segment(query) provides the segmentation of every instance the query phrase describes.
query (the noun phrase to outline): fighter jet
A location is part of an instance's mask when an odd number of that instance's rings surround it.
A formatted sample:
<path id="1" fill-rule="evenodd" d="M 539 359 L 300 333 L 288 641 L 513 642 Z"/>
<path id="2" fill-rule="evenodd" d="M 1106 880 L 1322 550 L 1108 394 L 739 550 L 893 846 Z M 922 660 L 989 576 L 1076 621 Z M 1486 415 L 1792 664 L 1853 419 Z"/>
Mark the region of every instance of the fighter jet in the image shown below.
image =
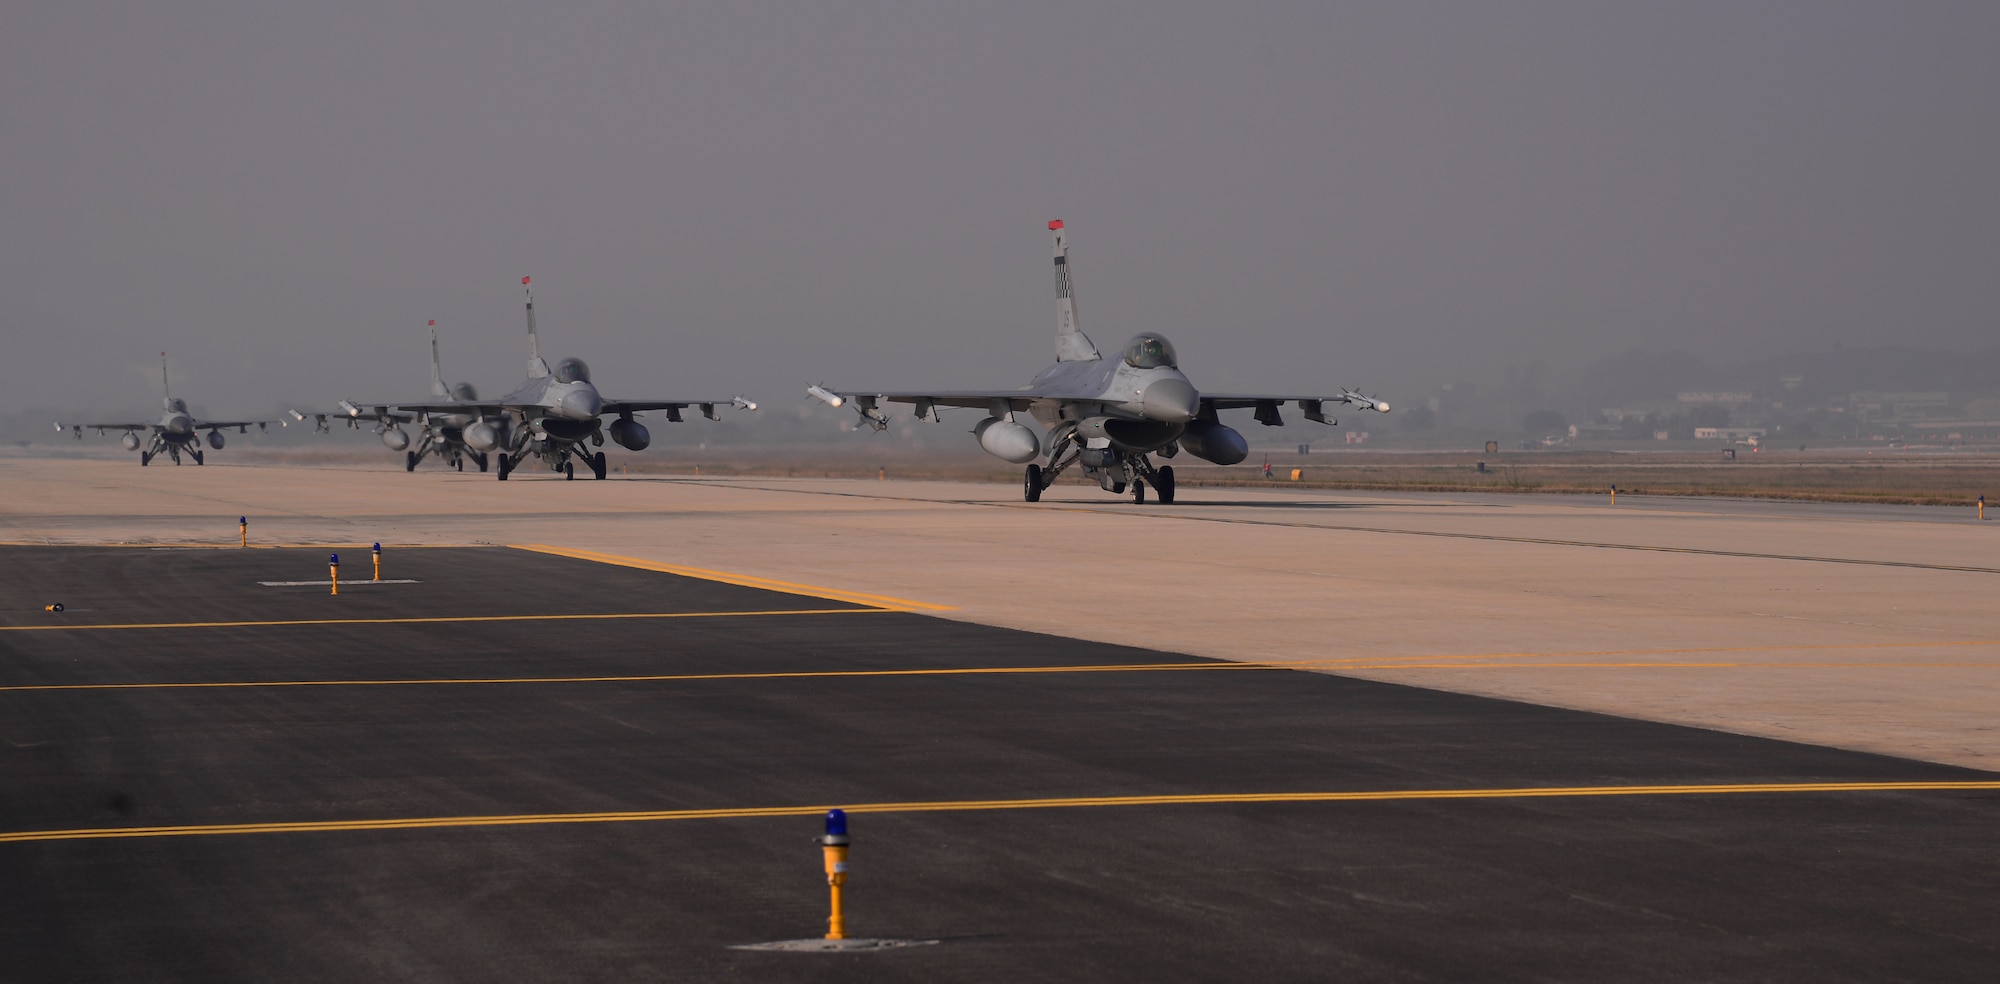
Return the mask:
<path id="1" fill-rule="evenodd" d="M 1024 500 L 1035 503 L 1063 471 L 1074 465 L 1107 492 L 1123 495 L 1129 487 L 1135 503 L 1143 503 L 1149 483 L 1162 503 L 1172 503 L 1176 486 L 1172 466 L 1153 464 L 1152 455 L 1170 459 L 1180 451 L 1220 465 L 1238 464 L 1248 456 L 1247 440 L 1220 420 L 1219 410 L 1254 409 L 1258 424 L 1281 426 L 1280 405 L 1295 401 L 1306 419 L 1331 425 L 1337 422 L 1325 413 L 1328 404 L 1348 404 L 1386 414 L 1390 404 L 1347 388 L 1334 395 L 1201 394 L 1180 370 L 1172 343 L 1157 332 L 1143 332 L 1126 343 L 1118 359 L 1107 360 L 1078 326 L 1064 222 L 1049 222 L 1053 238 L 1058 309 L 1057 362 L 1037 375 L 1028 386 L 1013 390 L 868 393 L 810 385 L 806 393 L 834 407 L 851 406 L 865 423 L 879 432 L 888 426 L 880 402 L 912 403 L 917 417 L 937 422 L 940 407 L 975 408 L 988 412 L 972 430 L 983 450 L 1014 464 L 1026 464 L 1023 484 Z M 1016 419 L 1024 411 L 1043 426 L 1034 428 Z M 1047 467 L 1031 462 L 1046 454 Z"/>
<path id="2" fill-rule="evenodd" d="M 338 404 L 351 429 L 358 427 L 361 421 L 372 421 L 381 440 L 393 451 L 405 451 L 406 471 L 412 471 L 427 456 L 434 453 L 448 466 L 462 472 L 469 458 L 482 473 L 488 470 L 489 460 L 487 453 L 472 450 L 465 442 L 464 431 L 478 421 L 503 426 L 504 418 L 497 415 L 486 417 L 469 411 L 400 413 L 390 410 L 386 402 L 364 403 L 343 400 Z M 441 372 L 436 321 L 428 321 L 431 332 L 431 396 L 437 400 L 463 406 L 479 402 L 476 390 L 469 382 L 448 387 Z M 412 438 L 399 426 L 413 421 L 419 426 L 415 449 L 410 450 Z M 327 431 L 327 414 L 317 414 L 317 429 Z"/>
<path id="3" fill-rule="evenodd" d="M 191 416 L 184 401 L 171 395 L 166 358 L 166 352 L 161 352 L 164 414 L 154 423 L 91 423 L 70 425 L 69 429 L 79 441 L 85 428 L 94 429 L 102 436 L 107 430 L 123 429 L 121 443 L 127 451 L 140 451 L 140 465 L 145 466 L 162 453 L 169 455 L 177 466 L 181 463 L 181 455 L 184 450 L 198 466 L 204 464 L 204 454 L 199 446 L 199 431 L 207 430 L 206 440 L 212 449 L 219 450 L 225 446 L 224 429 L 235 428 L 241 433 L 247 433 L 247 427 L 254 425 L 265 431 L 269 421 L 198 421 Z M 143 450 L 141 432 L 151 431 L 151 443 Z M 58 433 L 66 428 L 58 421 L 55 426 Z"/>
<path id="4" fill-rule="evenodd" d="M 709 419 L 718 419 L 717 406 L 755 410 L 757 404 L 741 397 L 701 400 L 606 400 L 591 382 L 589 366 L 575 357 L 561 359 L 552 371 L 539 354 L 538 337 L 530 277 L 523 277 L 530 354 L 526 380 L 514 391 L 501 399 L 397 404 L 386 409 L 417 414 L 462 414 L 480 418 L 464 427 L 461 439 L 476 453 L 497 452 L 496 475 L 503 482 L 525 460 L 533 456 L 567 479 L 575 479 L 573 456 L 582 459 L 598 480 L 605 479 L 608 468 L 603 451 L 590 452 L 585 445 L 602 446 L 607 430 L 612 441 L 635 452 L 650 445 L 650 432 L 634 418 L 639 412 L 665 410 L 669 421 L 682 422 L 680 410 L 695 406 Z M 618 415 L 606 428 L 600 418 L 606 414 Z"/>

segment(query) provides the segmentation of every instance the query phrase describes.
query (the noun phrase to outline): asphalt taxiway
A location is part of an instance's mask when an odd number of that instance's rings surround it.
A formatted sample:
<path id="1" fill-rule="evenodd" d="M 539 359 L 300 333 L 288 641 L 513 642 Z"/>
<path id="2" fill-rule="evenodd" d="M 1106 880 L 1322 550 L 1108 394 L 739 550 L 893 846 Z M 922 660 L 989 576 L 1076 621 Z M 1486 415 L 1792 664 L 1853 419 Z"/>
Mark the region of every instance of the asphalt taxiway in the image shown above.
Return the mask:
<path id="1" fill-rule="evenodd" d="M 391 548 L 384 575 L 413 583 L 363 586 L 365 556 L 345 553 L 343 593 L 296 583 L 325 575 L 326 549 L 0 548 L 0 834 L 0 947 L 8 979 L 1242 979 L 1985 979 L 2000 945 L 2000 859 L 1989 846 L 2000 812 L 2000 776 L 1964 768 L 1428 689 L 985 626 L 942 616 L 937 598 L 889 596 L 561 549 Z M 817 815 L 837 805 L 854 815 L 849 927 L 857 935 L 942 941 L 910 950 L 837 955 L 731 949 L 824 931 Z"/>

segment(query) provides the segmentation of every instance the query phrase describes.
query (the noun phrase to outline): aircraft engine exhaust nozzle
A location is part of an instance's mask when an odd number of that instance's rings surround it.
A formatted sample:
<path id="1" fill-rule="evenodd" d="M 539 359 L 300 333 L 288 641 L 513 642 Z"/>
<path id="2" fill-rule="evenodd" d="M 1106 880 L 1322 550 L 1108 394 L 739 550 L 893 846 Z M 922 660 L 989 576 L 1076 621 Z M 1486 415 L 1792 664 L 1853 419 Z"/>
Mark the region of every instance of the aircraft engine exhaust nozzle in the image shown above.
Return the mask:
<path id="1" fill-rule="evenodd" d="M 462 433 L 462 438 L 467 446 L 478 452 L 489 452 L 501 448 L 506 436 L 502 428 L 496 427 L 493 423 L 481 420 L 465 427 Z"/>
<path id="2" fill-rule="evenodd" d="M 224 435 L 220 432 L 212 429 L 207 436 L 207 441 L 212 449 L 220 450 L 224 447 L 225 443 Z"/>
<path id="3" fill-rule="evenodd" d="M 138 436 L 131 432 L 127 432 L 121 439 L 121 445 L 128 451 L 135 451 L 139 450 L 141 446 L 141 442 Z"/>
<path id="4" fill-rule="evenodd" d="M 975 426 L 974 433 L 985 451 L 1011 463 L 1022 464 L 1031 461 L 1040 454 L 1040 441 L 1036 433 L 1025 425 L 988 416 Z"/>
<path id="5" fill-rule="evenodd" d="M 1189 424 L 1179 441 L 1182 448 L 1195 456 L 1219 465 L 1231 465 L 1239 463 L 1247 458 L 1249 452 L 1247 441 L 1241 433 L 1225 425 L 1197 420 Z"/>
<path id="6" fill-rule="evenodd" d="M 561 411 L 565 416 L 578 420 L 586 420 L 597 417 L 602 409 L 602 400 L 596 392 L 588 389 L 580 389 L 564 395 L 561 401 Z"/>
<path id="7" fill-rule="evenodd" d="M 1187 381 L 1175 378 L 1161 378 L 1147 384 L 1141 394 L 1140 401 L 1146 415 L 1149 419 L 1177 423 L 1191 421 L 1200 412 L 1200 401 L 1196 391 Z"/>
<path id="8" fill-rule="evenodd" d="M 609 428 L 609 435 L 615 443 L 629 450 L 636 451 L 646 450 L 650 443 L 650 433 L 644 425 L 626 416 L 612 422 Z"/>
<path id="9" fill-rule="evenodd" d="M 400 428 L 391 428 L 381 432 L 381 441 L 392 451 L 403 451 L 409 446 L 410 440 L 409 435 Z"/>

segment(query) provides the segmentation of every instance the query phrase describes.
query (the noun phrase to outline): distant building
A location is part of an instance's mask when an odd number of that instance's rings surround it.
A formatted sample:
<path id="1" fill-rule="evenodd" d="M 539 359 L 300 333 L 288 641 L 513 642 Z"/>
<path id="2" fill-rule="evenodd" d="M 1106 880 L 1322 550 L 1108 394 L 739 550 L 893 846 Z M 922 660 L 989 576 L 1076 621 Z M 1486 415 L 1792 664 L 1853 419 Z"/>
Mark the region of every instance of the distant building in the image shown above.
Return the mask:
<path id="1" fill-rule="evenodd" d="M 1711 440 L 1715 439 L 1736 441 L 1760 439 L 1765 435 L 1767 429 L 1755 427 L 1698 427 L 1693 430 L 1693 437 L 1698 440 Z"/>
<path id="2" fill-rule="evenodd" d="M 1849 394 L 1848 409 L 1868 420 L 1914 420 L 1935 418 L 1949 414 L 1950 408 L 1949 394 L 1944 392 L 1908 392 L 1865 391 Z"/>
<path id="3" fill-rule="evenodd" d="M 1716 391 L 1714 392 L 1681 392 L 1677 394 L 1676 401 L 1681 404 L 1736 404 L 1752 402 L 1754 394 L 1747 392 L 1730 392 Z"/>

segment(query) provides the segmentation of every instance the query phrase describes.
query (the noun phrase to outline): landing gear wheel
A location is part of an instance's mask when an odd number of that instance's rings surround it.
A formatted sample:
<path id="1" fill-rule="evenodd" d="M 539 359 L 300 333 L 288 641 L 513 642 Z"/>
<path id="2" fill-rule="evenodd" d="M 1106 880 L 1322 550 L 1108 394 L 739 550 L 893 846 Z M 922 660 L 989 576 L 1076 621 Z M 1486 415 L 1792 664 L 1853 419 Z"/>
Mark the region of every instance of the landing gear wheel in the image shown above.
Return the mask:
<path id="1" fill-rule="evenodd" d="M 501 481 L 506 481 L 512 469 L 509 458 L 504 454 L 498 458 L 497 465 L 497 478 Z"/>
<path id="2" fill-rule="evenodd" d="M 205 464 L 205 457 L 204 453 L 198 450 L 191 450 L 190 455 L 197 466 Z"/>
<path id="3" fill-rule="evenodd" d="M 1142 505 L 1145 501 L 1145 486 L 1143 481 L 1135 479 L 1132 485 L 1133 503 Z"/>
<path id="4" fill-rule="evenodd" d="M 1174 471 L 1171 466 L 1163 466 L 1157 470 L 1154 483 L 1159 503 L 1164 505 L 1173 504 L 1175 497 L 1175 482 Z"/>
<path id="5" fill-rule="evenodd" d="M 607 478 L 608 466 L 604 452 L 599 451 L 588 457 L 587 462 L 592 470 L 596 480 L 603 480 Z"/>
<path id="6" fill-rule="evenodd" d="M 464 461 L 463 457 L 453 459 L 453 464 L 456 470 L 462 473 L 464 470 Z"/>
<path id="7" fill-rule="evenodd" d="M 140 462 L 143 467 L 148 465 L 153 455 L 150 451 L 142 451 Z"/>
<path id="8" fill-rule="evenodd" d="M 1023 488 L 1024 500 L 1031 503 L 1039 501 L 1043 490 L 1042 473 L 1041 467 L 1036 464 L 1028 464 L 1025 471 Z"/>
<path id="9" fill-rule="evenodd" d="M 566 480 L 574 481 L 575 475 L 574 463 L 565 459 L 561 468 Z"/>
<path id="10" fill-rule="evenodd" d="M 476 456 L 475 461 L 479 471 L 483 473 L 487 471 L 489 466 L 489 457 L 486 453 L 481 453 Z"/>
<path id="11" fill-rule="evenodd" d="M 417 454 L 414 451 L 406 452 L 406 472 L 413 472 L 418 462 Z"/>

